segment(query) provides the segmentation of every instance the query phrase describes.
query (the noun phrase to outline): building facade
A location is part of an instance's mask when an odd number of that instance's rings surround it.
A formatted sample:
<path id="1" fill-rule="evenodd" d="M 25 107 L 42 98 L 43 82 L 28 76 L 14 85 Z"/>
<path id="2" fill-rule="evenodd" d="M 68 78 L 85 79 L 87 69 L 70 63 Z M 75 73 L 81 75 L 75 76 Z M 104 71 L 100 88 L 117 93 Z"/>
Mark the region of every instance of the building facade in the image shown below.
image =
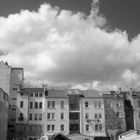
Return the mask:
<path id="1" fill-rule="evenodd" d="M 75 90 L 53 90 L 49 91 L 48 89 L 46 96 L 46 125 L 45 134 L 50 135 L 52 135 L 56 133 L 62 133 L 65 135 L 73 134 L 78 133 L 88 137 L 89 136 L 93 137 L 100 136 L 106 136 L 105 131 L 105 125 L 104 108 L 103 99 L 99 92 L 94 90 L 89 91 Z"/>
<path id="2" fill-rule="evenodd" d="M 35 140 L 43 136 L 51 136 L 58 133 L 61 133 L 65 135 L 72 135 L 77 133 L 82 135 L 86 137 L 92 138 L 100 136 L 106 136 L 105 129 L 105 120 L 103 99 L 99 92 L 94 90 L 89 91 L 75 90 L 60 90 L 40 88 L 24 88 L 19 91 L 17 96 L 16 109 L 16 140 Z"/>
<path id="3" fill-rule="evenodd" d="M 43 136 L 44 136 L 44 122 L 45 103 L 45 99 L 44 88 L 25 88 L 21 89 L 17 97 L 17 104 L 16 121 L 16 139 L 19 140 L 35 140 Z"/>
<path id="4" fill-rule="evenodd" d="M 18 113 L 17 103 L 18 101 L 17 96 L 19 96 L 19 92 L 20 90 L 23 86 L 23 79 L 24 81 L 23 75 L 24 77 L 23 71 L 24 73 L 23 68 L 12 68 L 11 66 L 10 79 L 10 87 L 9 102 L 9 112 L 8 127 L 8 139 L 11 140 L 16 138 L 16 121 L 17 123 L 16 116 L 17 111 Z"/>
<path id="5" fill-rule="evenodd" d="M 20 89 L 23 85 L 23 68 L 14 68 L 8 65 L 8 63 L 6 62 L 1 61 L 0 64 L 0 88 L 1 88 L 8 94 L 9 100 L 8 118 L 8 139 L 10 140 L 14 138 L 15 138 L 16 122 L 16 107 L 17 99 L 17 95 Z"/>
<path id="6" fill-rule="evenodd" d="M 119 92 L 113 91 L 111 91 L 111 92 L 107 94 L 103 94 L 104 101 L 105 113 L 105 126 L 107 135 L 111 137 L 112 139 L 116 139 L 116 134 L 123 132 L 126 130 L 125 113 L 124 104 L 124 100 L 123 95 L 118 93 Z"/>
<path id="7" fill-rule="evenodd" d="M 83 98 L 82 96 L 81 100 L 81 104 L 80 102 L 81 108 L 81 134 L 83 134 L 89 136 L 95 137 L 102 136 L 106 136 L 105 129 L 105 117 L 104 106 L 104 102 L 102 96 L 98 91 L 94 90 L 84 90 L 86 91 L 82 91 Z"/>
<path id="8" fill-rule="evenodd" d="M 136 91 L 131 89 L 129 94 L 127 95 L 132 107 L 131 106 L 131 110 L 133 117 L 132 115 L 133 123 L 133 129 L 138 130 L 140 130 L 140 91 Z"/>
<path id="9" fill-rule="evenodd" d="M 7 62 L 5 62 L 1 61 L 0 64 L 0 88 L 2 88 L 9 96 L 10 94 L 10 82 L 11 70 L 11 66 L 9 66 Z"/>
<path id="10" fill-rule="evenodd" d="M 5 91 L 4 93 L 4 90 L 0 88 L 0 139 L 3 140 L 7 140 L 7 136 L 8 126 L 8 104 L 9 106 L 8 99 L 8 95 Z"/>
<path id="11" fill-rule="evenodd" d="M 65 135 L 68 135 L 69 133 L 69 103 L 67 94 L 65 90 L 46 90 L 45 99 L 45 120 L 46 124 L 45 125 L 45 135 L 52 135 L 57 133 L 61 133 Z"/>

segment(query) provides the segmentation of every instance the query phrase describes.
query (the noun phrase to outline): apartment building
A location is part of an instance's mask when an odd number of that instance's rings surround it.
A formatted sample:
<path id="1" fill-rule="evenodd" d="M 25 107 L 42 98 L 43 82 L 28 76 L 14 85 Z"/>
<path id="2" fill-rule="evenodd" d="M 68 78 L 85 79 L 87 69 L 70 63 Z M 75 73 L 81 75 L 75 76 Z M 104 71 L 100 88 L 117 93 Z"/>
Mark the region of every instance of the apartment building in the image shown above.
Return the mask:
<path id="1" fill-rule="evenodd" d="M 44 122 L 45 102 L 44 88 L 25 88 L 21 89 L 19 94 L 17 96 L 17 103 L 16 120 L 16 139 L 19 140 L 30 140 L 37 139 L 44 135 Z"/>
<path id="2" fill-rule="evenodd" d="M 8 95 L 1 87 L 0 89 L 0 139 L 2 140 L 6 140 L 7 138 L 7 131 L 8 129 L 7 130 L 8 126 L 8 104 L 9 106 L 8 99 Z"/>
<path id="3" fill-rule="evenodd" d="M 46 123 L 45 122 L 45 111 L 46 113 L 45 106 L 45 97 L 44 88 L 30 88 L 25 90 L 29 91 L 28 92 L 29 97 L 27 98 L 29 99 L 28 102 L 29 106 L 28 107 L 29 111 L 28 112 L 28 135 L 27 139 L 30 140 L 40 138 L 40 137 L 45 135 L 44 132 L 44 128 Z"/>
<path id="4" fill-rule="evenodd" d="M 105 119 L 104 106 L 104 102 L 102 96 L 99 91 L 93 90 L 84 90 L 86 91 L 81 91 L 83 97 L 81 99 L 81 117 L 81 134 L 83 134 L 89 136 L 95 137 L 102 136 L 106 136 L 105 129 Z"/>
<path id="5" fill-rule="evenodd" d="M 124 100 L 123 95 L 115 91 L 110 91 L 109 93 L 105 94 L 103 94 L 104 101 L 105 115 L 105 126 L 108 137 L 109 136 L 113 139 L 115 140 L 116 138 L 116 134 L 121 133 L 119 132 L 124 132 L 126 129 L 125 117 Z"/>
<path id="6" fill-rule="evenodd" d="M 27 131 L 28 125 L 27 126 L 28 120 L 28 94 L 27 92 L 23 92 L 21 89 L 19 93 L 18 92 L 16 99 L 17 97 L 16 108 L 16 114 L 15 118 L 16 120 L 15 124 L 16 122 L 15 127 L 15 139 L 17 140 L 22 139 L 20 140 L 25 140 L 27 139 L 27 135 L 28 129 Z"/>
<path id="7" fill-rule="evenodd" d="M 105 131 L 105 127 L 104 108 L 103 99 L 99 92 L 97 91 L 93 91 L 69 90 L 48 90 L 46 93 L 46 102 L 45 100 L 46 106 L 46 114 L 45 119 L 46 117 L 46 123 L 45 127 L 46 127 L 45 131 L 45 135 L 52 135 L 56 133 L 64 133 L 62 134 L 67 135 L 71 138 L 71 134 L 73 139 L 74 139 L 80 134 L 84 134 L 79 137 L 88 138 L 86 137 L 93 139 L 93 137 L 100 136 L 106 136 Z"/>
<path id="8" fill-rule="evenodd" d="M 134 128 L 136 130 L 140 130 L 140 91 L 138 91 L 130 89 L 130 91 L 128 95 L 127 95 L 132 107 L 131 106 L 131 111 L 133 116 L 131 117 L 133 117 L 132 120 L 133 118 Z"/>
<path id="9" fill-rule="evenodd" d="M 16 140 L 35 140 L 45 135 L 50 136 L 57 133 L 61 133 L 73 139 L 77 137 L 82 137 L 82 139 L 86 139 L 90 140 L 96 137 L 106 137 L 105 128 L 105 124 L 104 103 L 103 98 L 100 93 L 100 92 L 93 90 L 60 90 L 40 88 L 20 88 L 16 97 L 16 107 L 15 136 Z"/>
<path id="10" fill-rule="evenodd" d="M 45 123 L 45 135 L 52 135 L 57 133 L 61 133 L 65 135 L 68 135 L 69 133 L 69 103 L 67 94 L 65 90 L 55 90 L 51 89 L 53 90 L 46 90 L 45 95 Z"/>
<path id="11" fill-rule="evenodd" d="M 122 96 L 123 94 L 124 101 L 124 105 L 125 117 L 126 127 L 126 131 L 133 130 L 135 129 L 135 121 L 134 117 L 135 119 L 134 114 L 134 105 L 133 98 L 131 90 L 129 91 L 122 91 L 124 92 L 121 91 Z"/>
<path id="12" fill-rule="evenodd" d="M 9 114 L 8 129 L 8 139 L 10 140 L 15 139 L 16 135 L 16 113 L 18 112 L 17 107 L 17 96 L 19 96 L 20 87 L 21 88 L 23 87 L 24 73 L 23 68 L 12 68 L 11 66 L 10 79 L 10 88 L 9 103 Z"/>
<path id="13" fill-rule="evenodd" d="M 0 88 L 1 88 L 8 94 L 9 98 L 9 104 L 8 117 L 9 115 L 8 120 L 8 138 L 9 140 L 15 138 L 15 132 L 16 116 L 16 108 L 17 96 L 18 92 L 23 85 L 23 68 L 14 68 L 8 65 L 8 63 L 6 62 L 1 61 L 0 64 Z"/>

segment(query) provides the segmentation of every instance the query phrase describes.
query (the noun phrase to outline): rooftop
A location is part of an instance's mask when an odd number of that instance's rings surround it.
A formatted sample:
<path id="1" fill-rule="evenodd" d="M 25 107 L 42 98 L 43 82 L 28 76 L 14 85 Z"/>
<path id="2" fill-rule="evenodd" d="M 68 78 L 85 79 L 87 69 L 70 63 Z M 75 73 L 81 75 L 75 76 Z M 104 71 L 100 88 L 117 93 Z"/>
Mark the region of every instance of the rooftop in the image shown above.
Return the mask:
<path id="1" fill-rule="evenodd" d="M 28 93 L 31 92 L 29 93 L 34 92 L 32 93 L 37 92 L 44 92 L 44 88 L 23 88 L 23 90 L 22 88 L 20 92 L 27 93 Z"/>
<path id="2" fill-rule="evenodd" d="M 57 97 L 55 98 L 64 97 L 65 98 L 69 96 L 67 95 L 77 95 L 82 96 L 88 98 L 92 98 L 92 97 L 96 98 L 99 97 L 97 98 L 102 97 L 99 91 L 95 90 L 78 90 L 72 89 L 68 90 L 70 89 L 66 90 L 56 90 L 52 89 L 54 90 L 48 90 L 48 94 L 47 97 Z"/>

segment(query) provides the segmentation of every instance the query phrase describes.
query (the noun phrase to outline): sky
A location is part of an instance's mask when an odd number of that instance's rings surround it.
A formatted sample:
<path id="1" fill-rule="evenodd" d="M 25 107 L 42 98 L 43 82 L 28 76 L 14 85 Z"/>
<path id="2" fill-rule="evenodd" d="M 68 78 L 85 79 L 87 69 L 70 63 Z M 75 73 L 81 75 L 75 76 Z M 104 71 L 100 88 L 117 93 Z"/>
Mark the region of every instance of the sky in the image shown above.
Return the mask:
<path id="1" fill-rule="evenodd" d="M 131 0 L 76 0 L 29 0 L 14 0 L 10 1 L 6 0 L 0 0 L 0 60 L 7 61 L 10 66 L 17 67 L 24 67 L 25 79 L 37 83 L 38 80 L 49 85 L 68 86 L 73 88 L 105 90 L 110 89 L 116 89 L 120 87 L 125 88 L 133 87 L 138 89 L 140 86 L 140 29 L 140 21 L 138 13 L 140 13 L 139 5 L 140 1 L 138 0 L 133 1 Z"/>

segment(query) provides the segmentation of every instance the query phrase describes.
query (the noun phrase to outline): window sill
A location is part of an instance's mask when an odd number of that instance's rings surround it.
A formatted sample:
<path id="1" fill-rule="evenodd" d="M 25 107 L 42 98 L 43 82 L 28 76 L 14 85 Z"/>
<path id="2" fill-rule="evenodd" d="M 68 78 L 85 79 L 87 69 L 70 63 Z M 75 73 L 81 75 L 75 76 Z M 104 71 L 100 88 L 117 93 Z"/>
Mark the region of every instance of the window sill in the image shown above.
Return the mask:
<path id="1" fill-rule="evenodd" d="M 46 119 L 49 121 L 56 121 L 56 119 Z"/>

